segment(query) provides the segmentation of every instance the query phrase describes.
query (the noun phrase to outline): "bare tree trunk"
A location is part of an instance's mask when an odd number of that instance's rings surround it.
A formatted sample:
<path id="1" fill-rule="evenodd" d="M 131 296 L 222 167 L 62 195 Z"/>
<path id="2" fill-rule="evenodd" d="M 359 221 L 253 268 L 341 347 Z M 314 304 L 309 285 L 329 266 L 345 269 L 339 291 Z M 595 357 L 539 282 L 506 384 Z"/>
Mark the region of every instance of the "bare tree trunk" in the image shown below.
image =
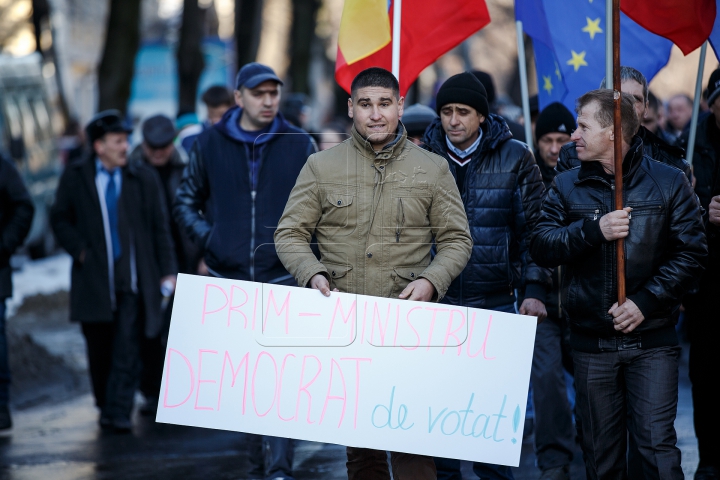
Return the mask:
<path id="1" fill-rule="evenodd" d="M 178 115 L 195 112 L 198 83 L 205 65 L 202 49 L 202 44 L 206 10 L 199 7 L 198 0 L 184 0 L 184 3 L 177 56 L 179 86 L 178 91 Z"/>
<path id="2" fill-rule="evenodd" d="M 290 47 L 290 55 L 291 61 L 289 71 L 293 92 L 310 94 L 309 81 L 309 71 L 312 41 L 315 37 L 316 15 L 319 5 L 319 0 L 292 0 L 293 14 Z"/>
<path id="3" fill-rule="evenodd" d="M 256 61 L 259 46 L 262 17 L 263 0 L 235 0 L 235 32 L 237 59 L 237 66 L 239 68 L 248 63 Z"/>
<path id="4" fill-rule="evenodd" d="M 139 47 L 140 35 L 140 12 L 141 0 L 110 0 L 110 11 L 107 24 L 106 39 L 101 62 L 98 71 L 98 111 L 114 108 L 126 113 L 128 103 L 131 91 L 131 84 L 134 73 L 135 58 Z"/>

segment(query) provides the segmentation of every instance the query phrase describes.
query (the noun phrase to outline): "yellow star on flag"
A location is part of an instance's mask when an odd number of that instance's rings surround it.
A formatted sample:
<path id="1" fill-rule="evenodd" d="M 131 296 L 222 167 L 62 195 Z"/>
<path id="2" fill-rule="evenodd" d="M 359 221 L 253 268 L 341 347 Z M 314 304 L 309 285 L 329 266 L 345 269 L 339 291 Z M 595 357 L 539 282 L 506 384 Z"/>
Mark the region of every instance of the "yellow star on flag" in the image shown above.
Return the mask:
<path id="1" fill-rule="evenodd" d="M 603 33 L 603 30 L 598 26 L 602 18 L 598 18 L 593 20 L 586 16 L 587 24 L 582 30 L 590 35 L 591 40 L 595 40 L 594 39 L 595 34 L 599 33 Z"/>
<path id="2" fill-rule="evenodd" d="M 553 84 L 552 84 L 550 76 L 545 76 L 543 75 L 544 84 L 543 89 L 547 91 L 548 95 L 552 95 Z"/>
<path id="3" fill-rule="evenodd" d="M 586 51 L 581 51 L 583 52 L 578 53 L 571 49 L 572 58 L 566 62 L 567 65 L 571 65 L 574 67 L 574 71 L 577 72 L 581 66 L 588 66 L 588 64 L 585 60 Z"/>
<path id="4" fill-rule="evenodd" d="M 557 76 L 558 80 L 562 80 L 561 72 L 560 71 L 559 66 L 556 61 L 555 64 L 555 75 Z"/>

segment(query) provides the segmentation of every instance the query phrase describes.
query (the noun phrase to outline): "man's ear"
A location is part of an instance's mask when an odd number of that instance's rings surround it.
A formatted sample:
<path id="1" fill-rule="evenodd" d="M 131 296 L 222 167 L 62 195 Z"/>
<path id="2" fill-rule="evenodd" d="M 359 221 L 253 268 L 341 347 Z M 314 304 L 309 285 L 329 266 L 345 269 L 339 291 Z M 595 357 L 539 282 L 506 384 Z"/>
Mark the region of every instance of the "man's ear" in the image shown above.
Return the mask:
<path id="1" fill-rule="evenodd" d="M 481 126 L 485 121 L 486 117 L 482 114 L 478 112 L 479 122 Z"/>
<path id="2" fill-rule="evenodd" d="M 235 90 L 234 93 L 235 104 L 241 108 L 245 108 L 243 103 L 241 90 Z"/>
<path id="3" fill-rule="evenodd" d="M 401 96 L 399 97 L 398 106 L 398 116 L 401 118 L 404 112 L 404 105 L 405 97 Z"/>
<path id="4" fill-rule="evenodd" d="M 353 117 L 353 104 L 352 97 L 351 97 L 349 98 L 348 99 L 348 117 L 352 119 Z"/>

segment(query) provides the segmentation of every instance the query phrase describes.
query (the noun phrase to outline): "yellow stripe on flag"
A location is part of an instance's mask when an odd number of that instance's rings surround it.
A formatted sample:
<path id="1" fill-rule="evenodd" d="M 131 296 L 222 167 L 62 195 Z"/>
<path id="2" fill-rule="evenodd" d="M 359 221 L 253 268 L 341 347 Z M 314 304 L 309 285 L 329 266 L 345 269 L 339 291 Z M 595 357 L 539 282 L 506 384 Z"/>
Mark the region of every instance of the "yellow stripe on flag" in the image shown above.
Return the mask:
<path id="1" fill-rule="evenodd" d="M 346 0 L 343 9 L 339 32 L 339 46 L 345 61 L 349 65 L 371 55 L 386 46 L 391 40 L 391 35 L 387 0 Z"/>

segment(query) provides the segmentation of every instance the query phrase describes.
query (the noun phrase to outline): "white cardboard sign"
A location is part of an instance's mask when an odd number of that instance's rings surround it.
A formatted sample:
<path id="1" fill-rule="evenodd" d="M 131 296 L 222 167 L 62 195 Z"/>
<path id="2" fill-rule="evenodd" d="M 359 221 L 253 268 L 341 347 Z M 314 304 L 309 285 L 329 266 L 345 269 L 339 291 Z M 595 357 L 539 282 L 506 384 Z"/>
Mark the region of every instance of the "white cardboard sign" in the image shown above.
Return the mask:
<path id="1" fill-rule="evenodd" d="M 515 466 L 519 463 L 536 323 L 533 317 L 470 308 L 339 293 L 326 298 L 315 290 L 180 274 L 174 303 L 157 418 L 158 422 L 235 431 Z"/>

